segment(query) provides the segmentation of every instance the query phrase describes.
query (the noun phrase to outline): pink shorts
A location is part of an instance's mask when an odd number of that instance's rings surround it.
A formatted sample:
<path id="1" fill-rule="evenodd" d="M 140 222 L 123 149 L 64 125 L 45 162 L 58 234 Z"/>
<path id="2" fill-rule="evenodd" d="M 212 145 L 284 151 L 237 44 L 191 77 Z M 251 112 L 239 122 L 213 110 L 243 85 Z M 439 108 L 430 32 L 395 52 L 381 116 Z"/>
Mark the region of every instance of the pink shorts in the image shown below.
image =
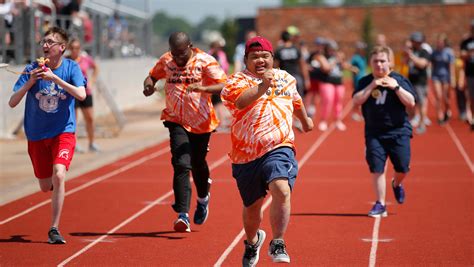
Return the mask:
<path id="1" fill-rule="evenodd" d="M 54 164 L 62 164 L 68 169 L 74 154 L 74 150 L 76 142 L 75 133 L 63 133 L 55 137 L 36 141 L 28 141 L 28 151 L 33 167 L 35 175 L 38 179 L 44 179 L 52 177 Z"/>

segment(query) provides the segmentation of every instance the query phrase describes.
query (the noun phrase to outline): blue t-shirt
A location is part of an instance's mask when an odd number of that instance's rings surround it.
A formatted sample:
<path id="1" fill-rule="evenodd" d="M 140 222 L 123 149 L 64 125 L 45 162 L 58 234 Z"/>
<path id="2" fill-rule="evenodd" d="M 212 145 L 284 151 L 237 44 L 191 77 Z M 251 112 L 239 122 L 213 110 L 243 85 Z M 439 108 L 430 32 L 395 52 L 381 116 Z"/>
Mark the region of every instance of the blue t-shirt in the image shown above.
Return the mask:
<path id="1" fill-rule="evenodd" d="M 31 141 L 36 141 L 57 136 L 62 133 L 69 132 L 75 132 L 76 125 L 74 103 L 75 105 L 74 97 L 62 88 L 51 81 L 41 80 L 37 80 L 36 82 L 27 93 L 25 107 L 24 126 L 27 139 Z M 64 58 L 59 68 L 52 72 L 66 82 L 75 86 L 86 86 L 86 81 L 78 65 L 75 61 Z M 30 74 L 22 74 L 14 85 L 13 91 L 18 91 L 29 80 Z M 39 66 L 36 62 L 26 66 L 25 71 L 28 73 Z"/>
<path id="2" fill-rule="evenodd" d="M 454 61 L 455 60 L 454 53 L 452 49 L 448 47 L 447 47 L 440 50 L 434 50 L 431 56 L 432 70 L 432 76 L 440 78 L 444 78 L 445 77 L 449 79 L 450 77 L 450 66 Z"/>
<path id="3" fill-rule="evenodd" d="M 412 127 L 409 121 L 407 112 L 405 107 L 396 94 L 396 92 L 389 88 L 383 87 L 379 87 L 376 89 L 380 90 L 380 96 L 377 98 L 370 96 L 364 104 L 362 104 L 362 113 L 365 120 L 365 136 L 376 136 L 380 138 L 392 138 L 401 135 L 407 135 L 412 136 Z M 392 71 L 389 76 L 395 79 L 401 87 L 409 92 L 416 98 L 416 94 L 411 84 L 406 78 L 399 74 Z M 359 82 L 353 94 L 353 95 L 367 87 L 374 79 L 372 73 L 363 77 Z"/>
<path id="4" fill-rule="evenodd" d="M 359 54 L 354 54 L 352 58 L 351 59 L 351 65 L 357 67 L 359 71 L 358 72 L 353 74 L 353 82 L 354 88 L 356 87 L 360 79 L 366 75 L 366 71 L 367 65 L 365 58 L 363 57 Z"/>

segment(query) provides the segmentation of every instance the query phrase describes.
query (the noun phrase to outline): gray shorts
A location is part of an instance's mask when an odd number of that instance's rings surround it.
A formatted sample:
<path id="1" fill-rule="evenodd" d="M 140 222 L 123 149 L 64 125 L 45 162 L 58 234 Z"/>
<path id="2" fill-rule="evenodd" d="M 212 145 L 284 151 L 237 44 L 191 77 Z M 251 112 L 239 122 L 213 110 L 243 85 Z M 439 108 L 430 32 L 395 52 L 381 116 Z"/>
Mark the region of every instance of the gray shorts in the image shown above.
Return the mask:
<path id="1" fill-rule="evenodd" d="M 414 88 L 417 95 L 417 105 L 423 105 L 427 100 L 428 90 L 428 86 L 426 85 L 414 85 Z"/>

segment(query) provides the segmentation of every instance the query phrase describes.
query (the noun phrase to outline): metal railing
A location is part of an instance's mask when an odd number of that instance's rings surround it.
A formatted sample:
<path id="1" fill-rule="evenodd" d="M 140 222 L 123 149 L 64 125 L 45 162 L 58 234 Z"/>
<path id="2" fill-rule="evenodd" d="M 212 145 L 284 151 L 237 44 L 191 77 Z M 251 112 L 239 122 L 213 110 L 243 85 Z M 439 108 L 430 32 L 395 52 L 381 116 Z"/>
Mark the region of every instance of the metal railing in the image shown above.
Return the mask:
<path id="1" fill-rule="evenodd" d="M 42 54 L 41 48 L 38 44 L 46 30 L 52 25 L 56 25 L 66 29 L 70 35 L 80 39 L 86 51 L 94 57 L 99 57 L 104 59 L 122 57 L 135 57 L 151 54 L 151 21 L 147 19 L 137 18 L 131 17 L 122 19 L 126 21 L 127 27 L 127 32 L 126 37 L 119 40 L 112 40 L 108 30 L 111 16 L 86 9 L 93 26 L 90 34 L 92 40 L 85 40 L 86 30 L 83 23 L 78 23 L 70 16 L 47 14 L 42 13 L 39 9 L 31 7 L 23 8 L 18 16 L 15 16 L 11 28 L 7 28 L 4 22 L 4 17 L 0 15 L 0 62 L 15 64 L 22 64 L 34 61 L 38 56 Z M 7 43 L 5 36 L 10 31 L 11 38 L 11 42 Z"/>

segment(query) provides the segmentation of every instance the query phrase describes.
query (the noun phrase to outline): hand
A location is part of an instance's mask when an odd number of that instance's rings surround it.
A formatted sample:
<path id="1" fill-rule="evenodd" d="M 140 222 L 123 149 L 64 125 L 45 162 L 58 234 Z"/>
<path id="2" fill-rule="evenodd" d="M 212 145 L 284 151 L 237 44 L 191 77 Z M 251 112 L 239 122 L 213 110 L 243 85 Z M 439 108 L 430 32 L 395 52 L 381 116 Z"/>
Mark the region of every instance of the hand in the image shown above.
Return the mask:
<path id="1" fill-rule="evenodd" d="M 267 69 L 262 76 L 262 83 L 266 90 L 269 87 L 271 87 L 273 82 L 274 82 L 274 74 L 272 69 Z"/>
<path id="2" fill-rule="evenodd" d="M 150 84 L 148 84 L 144 86 L 143 94 L 147 97 L 153 95 L 155 91 L 154 86 Z"/>
<path id="3" fill-rule="evenodd" d="M 37 68 L 39 69 L 39 73 L 38 74 L 39 78 L 44 79 L 42 80 L 53 81 L 55 79 L 55 75 L 50 68 L 48 68 L 44 66 Z"/>
<path id="4" fill-rule="evenodd" d="M 308 132 L 310 131 L 314 128 L 314 124 L 312 119 L 309 117 L 307 117 L 305 123 L 302 123 L 303 130 L 304 132 Z"/>

